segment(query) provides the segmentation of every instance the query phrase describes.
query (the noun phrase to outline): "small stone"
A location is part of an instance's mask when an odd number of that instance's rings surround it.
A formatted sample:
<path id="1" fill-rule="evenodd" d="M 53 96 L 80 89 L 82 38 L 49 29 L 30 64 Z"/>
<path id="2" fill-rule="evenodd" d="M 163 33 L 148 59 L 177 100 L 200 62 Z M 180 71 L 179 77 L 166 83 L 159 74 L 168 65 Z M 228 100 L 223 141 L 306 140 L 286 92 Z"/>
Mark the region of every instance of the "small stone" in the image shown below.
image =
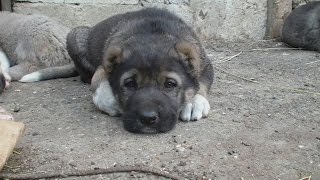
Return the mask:
<path id="1" fill-rule="evenodd" d="M 70 166 L 73 167 L 77 167 L 77 165 L 73 163 L 69 163 Z"/>
<path id="2" fill-rule="evenodd" d="M 39 132 L 36 132 L 32 133 L 32 136 L 36 136 L 40 134 Z"/>
<path id="3" fill-rule="evenodd" d="M 93 161 L 89 164 L 94 165 L 95 165 L 95 161 L 94 163 Z"/>
<path id="4" fill-rule="evenodd" d="M 247 146 L 251 146 L 251 144 L 245 142 L 241 142 L 242 145 Z"/>
<path id="5" fill-rule="evenodd" d="M 228 106 L 227 110 L 231 111 L 235 110 L 233 108 L 229 107 Z"/>
<path id="6" fill-rule="evenodd" d="M 238 153 L 234 150 L 230 150 L 232 151 L 228 151 L 229 156 L 230 155 L 234 155 L 232 154 Z"/>
<path id="7" fill-rule="evenodd" d="M 179 144 L 178 145 L 177 144 L 175 148 L 176 152 L 181 152 L 185 151 L 185 148 L 181 146 L 183 145 Z"/>
<path id="8" fill-rule="evenodd" d="M 246 113 L 242 116 L 249 117 L 250 115 L 250 113 Z"/>
<path id="9" fill-rule="evenodd" d="M 180 161 L 178 165 L 181 166 L 186 166 L 188 164 L 184 161 Z"/>
<path id="10" fill-rule="evenodd" d="M 19 105 L 15 105 L 13 112 L 19 112 L 20 110 L 20 106 Z"/>

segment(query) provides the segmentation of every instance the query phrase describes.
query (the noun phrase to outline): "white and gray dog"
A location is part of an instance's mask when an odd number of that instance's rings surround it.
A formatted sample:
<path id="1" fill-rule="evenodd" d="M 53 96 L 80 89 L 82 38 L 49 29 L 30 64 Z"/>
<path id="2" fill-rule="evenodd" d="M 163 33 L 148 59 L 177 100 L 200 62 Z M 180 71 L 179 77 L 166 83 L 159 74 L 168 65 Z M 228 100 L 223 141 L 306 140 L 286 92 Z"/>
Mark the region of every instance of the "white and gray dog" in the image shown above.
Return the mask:
<path id="1" fill-rule="evenodd" d="M 70 30 L 69 28 L 45 16 L 37 15 L 25 15 L 7 12 L 0 12 L 0 93 L 9 86 L 10 81 L 32 82 L 57 78 L 71 77 L 77 75 L 77 73 L 69 55 L 66 49 L 66 37 Z"/>

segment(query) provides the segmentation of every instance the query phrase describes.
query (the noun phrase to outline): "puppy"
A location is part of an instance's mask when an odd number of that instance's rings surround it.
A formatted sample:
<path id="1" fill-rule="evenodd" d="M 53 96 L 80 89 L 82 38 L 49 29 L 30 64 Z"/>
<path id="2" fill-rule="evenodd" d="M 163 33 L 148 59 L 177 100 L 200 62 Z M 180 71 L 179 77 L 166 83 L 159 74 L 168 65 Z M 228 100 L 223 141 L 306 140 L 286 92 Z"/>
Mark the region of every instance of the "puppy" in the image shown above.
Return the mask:
<path id="1" fill-rule="evenodd" d="M 320 51 L 320 1 L 314 1 L 301 6 L 294 9 L 286 19 L 283 26 L 282 35 L 282 40 L 289 45 L 295 47 L 304 48 L 306 49 Z"/>
<path id="2" fill-rule="evenodd" d="M 67 41 L 67 48 L 83 81 L 91 84 L 93 92 L 93 102 L 98 108 L 112 116 L 122 114 L 125 130 L 136 133 L 157 133 L 166 132 L 173 129 L 179 117 L 183 121 L 195 121 L 207 116 L 210 108 L 206 97 L 213 80 L 213 69 L 201 43 L 193 30 L 179 18 L 166 10 L 154 8 L 147 8 L 142 10 L 113 16 L 99 23 L 93 27 L 77 27 L 68 34 Z"/>
<path id="3" fill-rule="evenodd" d="M 66 49 L 66 39 L 67 35 L 70 31 L 70 29 L 57 22 L 52 20 L 47 17 L 38 15 L 24 15 L 7 12 L 0 12 L 0 46 L 2 49 L 0 52 L 0 61 L 1 65 L 0 76 L 0 91 L 2 92 L 5 87 L 8 87 L 10 81 L 32 82 L 56 78 L 70 77 L 77 75 L 76 70 Z"/>

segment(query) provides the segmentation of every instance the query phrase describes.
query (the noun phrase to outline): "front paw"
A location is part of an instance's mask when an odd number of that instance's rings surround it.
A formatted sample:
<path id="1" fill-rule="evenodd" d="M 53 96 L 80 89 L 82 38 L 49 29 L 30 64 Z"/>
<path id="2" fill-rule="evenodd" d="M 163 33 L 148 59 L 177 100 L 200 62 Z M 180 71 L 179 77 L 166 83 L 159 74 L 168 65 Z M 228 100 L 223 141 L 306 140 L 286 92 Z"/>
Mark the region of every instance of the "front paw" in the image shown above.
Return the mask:
<path id="1" fill-rule="evenodd" d="M 4 72 L 3 71 L 3 75 L 4 83 L 3 81 L 4 85 L 3 83 L 4 87 L 3 85 L 4 89 L 8 89 L 9 86 L 11 81 L 11 78 L 8 73 Z"/>
<path id="2" fill-rule="evenodd" d="M 110 115 L 111 116 L 119 116 L 121 113 L 121 109 L 116 98 L 115 97 L 113 93 L 110 85 L 108 81 L 105 81 L 101 82 L 97 89 L 95 91 L 93 95 L 93 101 L 97 108 L 102 111 Z"/>
<path id="3" fill-rule="evenodd" d="M 181 111 L 180 114 L 180 119 L 183 121 L 196 121 L 201 119 L 207 117 L 208 114 L 210 109 L 210 105 L 207 99 L 203 96 L 199 94 L 196 94 L 193 98 L 192 102 L 187 103 L 183 106 Z"/>

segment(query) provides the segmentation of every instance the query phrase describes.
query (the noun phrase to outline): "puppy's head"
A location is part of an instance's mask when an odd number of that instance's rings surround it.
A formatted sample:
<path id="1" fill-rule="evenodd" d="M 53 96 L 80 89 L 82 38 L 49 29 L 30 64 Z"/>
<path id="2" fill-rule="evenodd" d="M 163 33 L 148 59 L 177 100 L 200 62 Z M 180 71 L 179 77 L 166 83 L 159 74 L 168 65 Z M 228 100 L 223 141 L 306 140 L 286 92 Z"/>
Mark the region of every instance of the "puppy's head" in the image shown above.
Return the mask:
<path id="1" fill-rule="evenodd" d="M 114 93 L 123 109 L 123 121 L 125 129 L 131 132 L 138 133 L 155 133 L 166 132 L 172 129 L 177 122 L 179 109 L 185 100 L 188 89 L 194 89 L 198 88 L 197 79 L 199 68 L 198 56 L 191 43 L 177 43 L 173 48 L 161 49 L 145 46 L 125 47 L 121 48 L 117 47 L 110 47 L 106 52 L 104 56 L 104 61 L 103 65 L 109 77 L 110 84 Z"/>

